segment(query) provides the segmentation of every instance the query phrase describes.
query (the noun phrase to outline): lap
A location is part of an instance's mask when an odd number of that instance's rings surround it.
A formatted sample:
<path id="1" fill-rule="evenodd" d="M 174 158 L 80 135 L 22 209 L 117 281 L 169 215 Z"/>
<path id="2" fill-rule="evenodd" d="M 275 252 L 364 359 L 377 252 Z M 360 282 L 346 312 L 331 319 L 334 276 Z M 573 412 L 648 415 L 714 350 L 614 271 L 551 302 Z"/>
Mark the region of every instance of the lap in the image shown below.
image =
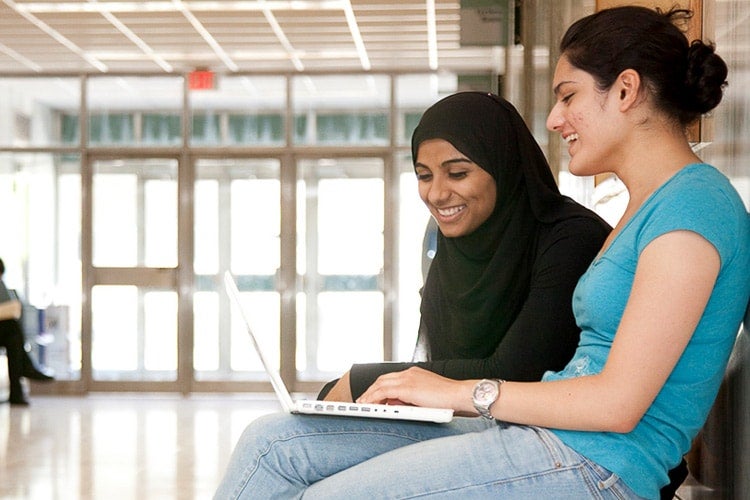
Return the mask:
<path id="1" fill-rule="evenodd" d="M 498 425 L 486 429 L 433 439 L 395 449 L 362 462 L 314 484 L 305 491 L 304 498 L 350 498 L 364 495 L 368 498 L 401 499 L 427 496 L 439 498 L 520 498 L 547 497 L 554 490 L 556 498 L 629 498 L 634 496 L 617 476 L 590 462 L 561 443 L 554 435 L 543 429 L 513 425 Z"/>
<path id="2" fill-rule="evenodd" d="M 317 447 L 323 448 L 325 454 L 336 449 L 337 464 L 345 463 L 344 468 L 353 465 L 363 455 L 373 456 L 384 453 L 392 449 L 436 438 L 463 434 L 468 432 L 486 429 L 496 424 L 481 419 L 467 418 L 456 418 L 451 422 L 444 424 L 373 419 L 306 415 L 272 414 L 260 418 L 251 424 L 240 439 L 239 449 L 244 441 L 251 441 L 250 447 L 257 448 L 259 444 L 264 447 L 275 446 L 301 447 L 308 448 L 312 454 Z M 346 456 L 352 456 L 350 460 L 345 459 Z"/>
<path id="3" fill-rule="evenodd" d="M 243 498 L 253 491 L 269 491 L 284 492 L 276 496 L 294 497 L 286 492 L 301 490 L 316 482 L 377 456 L 398 448 L 441 437 L 458 435 L 475 430 L 485 429 L 496 424 L 482 419 L 458 418 L 448 424 L 441 424 L 358 418 L 302 415 L 291 415 L 282 413 L 268 415 L 258 418 L 245 429 L 236 446 L 216 498 Z"/>
<path id="4" fill-rule="evenodd" d="M 480 418 L 456 418 L 448 424 L 438 424 L 339 417 L 272 414 L 257 419 L 245 430 L 234 451 L 224 480 L 215 498 L 258 498 L 259 492 L 269 492 L 267 498 L 413 498 L 425 496 L 449 498 L 523 498 L 544 497 L 554 490 L 556 498 L 635 498 L 618 477 L 594 464 L 564 445 L 549 431 L 533 427 L 500 424 Z"/>

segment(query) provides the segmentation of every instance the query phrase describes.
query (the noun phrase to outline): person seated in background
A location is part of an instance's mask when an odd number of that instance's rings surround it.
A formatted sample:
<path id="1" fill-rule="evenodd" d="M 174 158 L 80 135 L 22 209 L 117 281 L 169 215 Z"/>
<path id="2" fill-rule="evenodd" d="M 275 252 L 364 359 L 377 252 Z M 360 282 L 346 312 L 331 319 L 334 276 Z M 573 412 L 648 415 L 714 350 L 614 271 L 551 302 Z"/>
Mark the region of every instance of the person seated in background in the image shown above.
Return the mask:
<path id="1" fill-rule="evenodd" d="M 25 406 L 29 404 L 26 398 L 21 381 L 21 377 L 25 377 L 31 380 L 47 382 L 53 380 L 52 376 L 45 374 L 36 367 L 25 348 L 25 338 L 20 320 L 22 311 L 22 304 L 7 288 L 3 280 L 5 269 L 4 262 L 0 258 L 0 346 L 5 347 L 7 360 L 9 384 L 9 401 L 11 405 L 18 405 Z"/>
<path id="2" fill-rule="evenodd" d="M 273 414 L 254 420 L 241 435 L 216 498 L 410 498 L 430 496 L 476 498 L 554 498 L 658 498 L 672 468 L 679 463 L 706 418 L 717 393 L 750 293 L 750 215 L 727 177 L 698 158 L 686 138 L 685 127 L 720 103 L 727 74 L 726 65 L 710 45 L 697 40 L 690 43 L 673 23 L 686 13 L 682 9 L 663 13 L 641 7 L 619 7 L 600 11 L 574 23 L 563 37 L 553 83 L 556 102 L 547 120 L 548 128 L 561 134 L 569 146 L 571 174 L 589 176 L 611 171 L 626 184 L 630 195 L 626 211 L 575 288 L 573 308 L 581 333 L 576 353 L 562 370 L 546 372 L 540 381 L 522 382 L 497 379 L 453 379 L 419 367 L 383 374 L 357 400 L 365 404 L 397 401 L 420 406 L 452 408 L 457 415 L 449 424 L 435 424 Z M 471 178 L 483 162 L 458 146 L 427 140 L 414 146 L 415 169 L 424 183 L 437 171 L 455 169 Z M 498 137 L 480 130 L 476 137 L 504 152 L 516 137 Z M 472 215 L 467 205 L 443 205 L 442 216 Z"/>

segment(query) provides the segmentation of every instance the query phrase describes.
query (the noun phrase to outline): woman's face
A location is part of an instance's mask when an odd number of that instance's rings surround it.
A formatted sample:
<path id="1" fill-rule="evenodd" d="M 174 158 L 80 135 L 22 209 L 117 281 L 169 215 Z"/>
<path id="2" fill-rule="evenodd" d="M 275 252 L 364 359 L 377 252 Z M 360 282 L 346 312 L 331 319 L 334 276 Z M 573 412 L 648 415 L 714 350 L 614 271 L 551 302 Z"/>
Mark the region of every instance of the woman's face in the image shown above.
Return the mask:
<path id="1" fill-rule="evenodd" d="M 456 237 L 468 235 L 474 231 L 487 219 L 494 209 L 497 195 L 495 181 L 491 175 L 461 153 L 448 141 L 441 139 L 430 139 L 421 143 L 418 148 L 415 169 L 418 180 L 419 195 L 437 222 L 443 235 L 447 237 Z"/>
<path id="2" fill-rule="evenodd" d="M 591 175 L 612 170 L 611 166 L 618 158 L 616 149 L 624 132 L 615 112 L 618 106 L 610 92 L 603 92 L 597 88 L 596 83 L 592 75 L 573 66 L 563 55 L 558 62 L 553 79 L 553 86 L 556 102 L 549 114 L 546 125 L 549 130 L 559 132 L 568 146 L 568 151 L 571 158 L 569 166 L 570 172 L 576 175 Z"/>

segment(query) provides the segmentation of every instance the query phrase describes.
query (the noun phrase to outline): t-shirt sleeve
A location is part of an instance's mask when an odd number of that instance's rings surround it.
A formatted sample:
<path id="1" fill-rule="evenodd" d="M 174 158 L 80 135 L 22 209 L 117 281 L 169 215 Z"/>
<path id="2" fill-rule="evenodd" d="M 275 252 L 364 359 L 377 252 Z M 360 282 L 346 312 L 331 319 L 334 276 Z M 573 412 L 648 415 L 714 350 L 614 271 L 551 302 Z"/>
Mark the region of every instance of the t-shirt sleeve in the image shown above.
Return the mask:
<path id="1" fill-rule="evenodd" d="M 639 232 L 637 246 L 639 255 L 654 239 L 670 232 L 683 230 L 695 232 L 703 237 L 716 248 L 723 263 L 735 253 L 736 237 L 739 227 L 733 227 L 743 221 L 743 214 L 738 214 L 736 206 L 730 199 L 724 182 L 707 179 L 698 187 L 687 184 L 692 179 L 686 178 L 684 182 L 678 182 L 673 185 L 648 207 L 647 221 Z M 704 170 L 703 172 L 710 175 L 712 171 Z"/>

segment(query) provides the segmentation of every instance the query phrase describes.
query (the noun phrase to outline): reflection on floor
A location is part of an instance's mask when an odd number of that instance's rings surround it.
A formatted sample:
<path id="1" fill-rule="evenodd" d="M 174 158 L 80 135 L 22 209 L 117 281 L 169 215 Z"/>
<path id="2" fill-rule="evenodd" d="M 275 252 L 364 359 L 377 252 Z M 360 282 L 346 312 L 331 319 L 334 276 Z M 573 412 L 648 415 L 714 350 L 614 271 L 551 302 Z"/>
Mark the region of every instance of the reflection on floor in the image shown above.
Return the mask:
<path id="1" fill-rule="evenodd" d="M 189 398 L 135 394 L 119 394 L 82 397 L 59 397 L 33 396 L 29 408 L 0 404 L 0 498 L 10 500 L 167 499 L 172 500 L 211 499 L 236 441 L 248 422 L 263 414 L 278 410 L 278 404 L 268 397 L 194 396 Z"/>
<path id="2" fill-rule="evenodd" d="M 0 498 L 10 500 L 210 500 L 221 477 L 234 445 L 247 424 L 260 415 L 279 410 L 278 404 L 269 395 L 243 396 L 222 395 L 181 397 L 164 395 L 114 394 L 83 397 L 32 396 L 30 407 L 11 407 L 8 403 L 0 405 Z M 694 487 L 689 482 L 677 493 L 682 500 L 693 500 Z"/>

